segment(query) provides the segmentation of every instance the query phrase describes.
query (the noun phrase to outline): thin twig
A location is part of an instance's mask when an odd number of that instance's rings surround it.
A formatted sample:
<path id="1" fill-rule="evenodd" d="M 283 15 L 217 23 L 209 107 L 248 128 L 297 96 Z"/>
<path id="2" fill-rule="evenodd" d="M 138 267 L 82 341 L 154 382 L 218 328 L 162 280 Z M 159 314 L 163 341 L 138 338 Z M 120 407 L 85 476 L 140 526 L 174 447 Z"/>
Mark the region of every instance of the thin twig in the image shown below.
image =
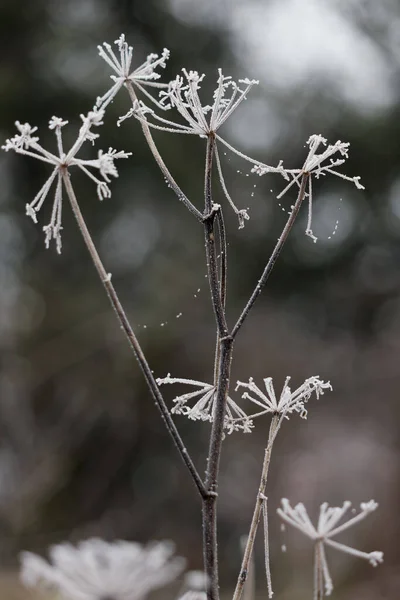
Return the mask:
<path id="1" fill-rule="evenodd" d="M 208 498 L 207 491 L 171 417 L 168 409 L 163 398 L 139 343 L 134 333 L 111 281 L 111 275 L 106 272 L 86 224 L 71 184 L 68 171 L 65 169 L 62 174 L 65 187 L 75 217 L 82 235 L 95 267 L 102 282 L 124 332 L 133 351 L 146 380 L 148 386 L 159 409 L 168 431 L 189 471 L 192 478 L 202 498 Z"/>
<path id="2" fill-rule="evenodd" d="M 255 578 L 256 580 L 255 573 L 255 565 L 254 556 L 252 556 L 250 562 L 246 580 L 246 583 L 244 587 L 243 596 L 242 595 L 243 600 L 255 600 L 255 587 L 256 583 Z M 240 541 L 241 551 L 244 552 L 245 547 L 247 539 L 247 536 L 242 536 Z"/>
<path id="3" fill-rule="evenodd" d="M 296 202 L 291 211 L 288 219 L 280 237 L 257 284 L 231 333 L 231 334 L 234 339 L 243 324 L 264 286 L 284 245 L 297 217 L 300 208 L 305 196 L 307 182 L 309 177 L 309 173 L 304 173 L 302 177 L 299 193 Z"/>
<path id="4" fill-rule="evenodd" d="M 266 496 L 263 496 L 263 501 L 262 510 L 263 514 L 264 534 L 264 547 L 265 567 L 267 583 L 268 598 L 271 599 L 273 596 L 270 563 L 269 533 L 268 512 L 268 500 Z"/>
<path id="5" fill-rule="evenodd" d="M 190 201 L 178 185 L 165 164 L 158 150 L 153 138 L 149 127 L 146 121 L 141 120 L 141 125 L 145 138 L 154 157 L 161 171 L 168 183 L 179 199 L 197 219 L 198 221 L 202 222 L 203 218 L 201 213 Z M 138 100 L 133 86 L 131 82 L 127 81 L 126 86 L 133 105 Z"/>
<path id="6" fill-rule="evenodd" d="M 265 450 L 261 476 L 255 507 L 249 532 L 243 557 L 240 571 L 235 590 L 232 600 L 240 600 L 247 577 L 251 558 L 262 509 L 267 481 L 272 449 L 276 436 L 276 432 L 279 426 L 279 415 L 274 415 L 271 422 L 267 446 Z"/>

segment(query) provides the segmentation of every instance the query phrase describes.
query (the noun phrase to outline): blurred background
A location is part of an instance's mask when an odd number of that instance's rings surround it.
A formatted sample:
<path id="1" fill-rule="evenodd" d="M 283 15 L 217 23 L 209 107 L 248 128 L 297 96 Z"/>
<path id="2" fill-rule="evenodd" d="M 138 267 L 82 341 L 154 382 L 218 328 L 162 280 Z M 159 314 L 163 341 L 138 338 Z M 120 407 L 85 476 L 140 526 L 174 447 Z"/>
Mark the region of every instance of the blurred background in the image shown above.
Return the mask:
<path id="1" fill-rule="evenodd" d="M 338 600 L 396 598 L 400 590 L 398 563 L 400 480 L 399 456 L 400 242 L 400 4 L 395 0 L 218 0 L 34 0 L 2 0 L 0 4 L 0 142 L 15 134 L 15 119 L 38 126 L 42 143 L 55 150 L 54 135 L 46 127 L 53 114 L 71 121 L 66 139 L 78 130 L 80 118 L 110 86 L 109 69 L 97 54 L 96 45 L 116 40 L 123 31 L 134 48 L 134 66 L 149 54 L 169 47 L 172 56 L 164 73 L 167 82 L 184 67 L 207 73 L 203 87 L 205 102 L 214 89 L 218 66 L 235 78 L 257 78 L 260 83 L 220 132 L 232 145 L 264 162 L 298 167 L 304 162 L 306 141 L 313 132 L 352 143 L 344 173 L 361 176 L 365 192 L 335 177 L 314 182 L 314 232 L 319 238 L 315 245 L 305 234 L 305 207 L 262 295 L 236 342 L 232 381 L 272 376 L 278 390 L 288 374 L 296 387 L 313 374 L 332 382 L 335 391 L 309 403 L 308 421 L 292 418 L 278 436 L 270 474 L 272 576 L 277 599 L 311 598 L 313 553 L 307 539 L 294 532 L 281 533 L 275 510 L 282 497 L 304 502 L 315 518 L 320 504 L 377 500 L 380 510 L 339 540 L 364 550 L 384 550 L 386 562 L 375 570 L 364 561 L 327 550 Z M 45 251 L 42 227 L 50 221 L 51 195 L 40 214 L 38 227 L 25 216 L 25 204 L 33 199 L 49 172 L 45 165 L 10 153 L 0 155 L 0 558 L 3 600 L 35 597 L 18 586 L 15 575 L 21 548 L 44 553 L 50 544 L 94 536 L 140 540 L 172 538 L 193 569 L 202 567 L 200 502 L 169 438 L 91 264 L 66 202 L 63 217 L 63 252 Z M 83 213 L 155 374 L 211 381 L 215 330 L 207 286 L 202 229 L 166 186 L 133 119 L 116 128 L 116 120 L 130 108 L 124 90 L 109 108 L 96 149 L 86 148 L 87 156 L 109 146 L 134 152 L 131 159 L 119 163 L 120 178 L 112 182 L 112 198 L 99 203 L 94 185 L 78 171 L 73 180 Z M 227 206 L 229 261 L 228 318 L 233 325 L 262 270 L 286 219 L 275 197 L 284 185 L 282 178 L 249 176 L 249 165 L 228 152 L 222 157 L 226 179 L 237 205 L 248 208 L 251 219 L 241 231 Z M 219 514 L 222 589 L 229 598 L 240 564 L 239 539 L 249 528 L 269 423 L 259 420 L 252 435 L 236 433 L 226 438 L 222 457 Z M 204 140 L 156 132 L 154 137 L 172 173 L 192 201 L 201 209 L 204 156 Z M 201 473 L 204 469 L 210 425 L 175 419 Z M 266 597 L 261 536 L 256 548 L 259 597 Z M 184 388 L 169 386 L 164 390 L 169 403 Z M 294 191 L 282 204 L 293 204 Z"/>

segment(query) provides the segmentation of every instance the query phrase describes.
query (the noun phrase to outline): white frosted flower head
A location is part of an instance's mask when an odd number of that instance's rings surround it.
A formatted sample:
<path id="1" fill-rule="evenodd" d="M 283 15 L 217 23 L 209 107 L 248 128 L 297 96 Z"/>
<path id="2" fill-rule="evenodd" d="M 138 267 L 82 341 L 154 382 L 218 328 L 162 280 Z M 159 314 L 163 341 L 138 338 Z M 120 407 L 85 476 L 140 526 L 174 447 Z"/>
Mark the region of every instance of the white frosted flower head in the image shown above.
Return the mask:
<path id="1" fill-rule="evenodd" d="M 111 148 L 105 153 L 100 150 L 97 159 L 85 160 L 77 158 L 77 154 L 86 141 L 93 142 L 100 136 L 91 129 L 103 124 L 104 111 L 95 109 L 84 115 L 80 115 L 82 122 L 76 141 L 68 152 L 64 152 L 62 136 L 62 128 L 69 123 L 54 115 L 49 122 L 49 127 L 56 135 L 58 154 L 53 154 L 42 147 L 39 142 L 39 137 L 31 135 L 37 131 L 37 127 L 31 127 L 28 123 L 22 124 L 17 120 L 16 124 L 19 134 L 7 140 L 2 149 L 6 151 L 13 150 L 18 153 L 30 156 L 53 166 L 51 174 L 31 203 L 26 205 L 26 214 L 32 218 L 35 223 L 37 222 L 37 214 L 41 208 L 55 180 L 57 180 L 50 223 L 43 227 L 46 247 L 48 248 L 51 240 L 55 240 L 58 253 L 61 252 L 62 243 L 61 238 L 63 173 L 76 164 L 97 186 L 97 194 L 100 200 L 111 195 L 111 191 L 107 184 L 110 182 L 110 175 L 117 177 L 118 173 L 114 161 L 121 158 L 128 158 L 132 153 L 118 152 Z M 102 179 L 95 176 L 89 169 L 98 170 Z"/>
<path id="2" fill-rule="evenodd" d="M 136 600 L 142 600 L 152 591 L 165 586 L 176 579 L 184 568 L 185 562 L 183 558 L 173 556 L 174 546 L 169 542 L 155 542 L 146 546 L 131 542 L 119 541 L 108 543 L 99 539 L 92 538 L 75 546 L 65 543 L 50 547 L 50 563 L 39 556 L 29 552 L 22 553 L 21 579 L 27 587 L 35 587 L 39 585 L 55 590 L 66 600 Z"/>
<path id="3" fill-rule="evenodd" d="M 324 545 L 327 545 L 346 553 L 366 560 L 374 567 L 383 561 L 383 553 L 379 551 L 364 552 L 330 539 L 361 521 L 377 508 L 378 504 L 373 500 L 360 504 L 360 512 L 340 525 L 338 525 L 351 506 L 351 502 L 345 501 L 341 507 L 330 507 L 326 502 L 321 505 L 317 526 L 311 522 L 304 504 L 300 503 L 292 507 L 288 499 L 281 499 L 282 506 L 277 511 L 282 520 L 299 530 L 313 541 L 315 545 L 315 579 L 316 585 L 314 590 L 315 598 L 325 595 L 330 595 L 333 589 L 333 585 L 326 558 Z"/>
<path id="4" fill-rule="evenodd" d="M 218 69 L 218 75 L 217 86 L 214 92 L 212 105 L 202 103 L 199 93 L 205 74 L 183 68 L 183 75 L 178 75 L 168 85 L 168 89 L 160 91 L 160 105 L 167 109 L 175 108 L 186 123 L 185 125 L 168 120 L 158 116 L 154 111 L 146 107 L 148 116 L 152 116 L 155 122 L 148 122 L 149 126 L 159 129 L 175 133 L 193 134 L 205 137 L 216 132 L 243 101 L 252 87 L 259 82 L 255 80 L 243 79 L 236 82 L 229 76 L 224 76 L 221 69 Z M 134 116 L 141 120 L 145 118 L 143 103 L 133 107 L 126 116 Z"/>
<path id="5" fill-rule="evenodd" d="M 236 391 L 244 387 L 247 390 L 242 394 L 242 398 L 250 401 L 262 409 L 258 412 L 249 416 L 253 419 L 268 413 L 287 418 L 294 412 L 299 413 L 301 418 L 307 418 L 307 410 L 305 406 L 313 393 L 315 393 L 317 399 L 324 394 L 325 390 L 332 390 L 331 383 L 320 380 L 318 376 L 313 376 L 305 380 L 303 384 L 293 391 L 289 386 L 290 377 L 286 378 L 282 391 L 278 399 L 276 395 L 271 377 L 264 379 L 265 391 L 264 393 L 254 382 L 253 378 L 250 378 L 248 383 L 237 381 Z"/>
<path id="6" fill-rule="evenodd" d="M 179 75 L 169 83 L 167 90 L 161 90 L 159 107 L 165 110 L 176 109 L 182 118 L 184 123 L 180 123 L 166 118 L 159 115 L 142 101 L 134 101 L 132 107 L 127 114 L 119 119 L 118 125 L 127 118 L 133 116 L 147 126 L 164 132 L 194 135 L 204 138 L 212 136 L 231 150 L 245 160 L 249 160 L 254 164 L 253 160 L 237 150 L 216 133 L 223 124 L 246 98 L 249 91 L 259 81 L 247 79 L 242 79 L 236 82 L 229 76 L 224 76 L 219 68 L 217 86 L 213 94 L 213 104 L 203 104 L 200 97 L 201 85 L 206 75 L 190 70 L 182 69 L 183 75 Z M 228 191 L 224 178 L 218 150 L 218 143 L 213 147 L 222 191 L 238 218 L 239 228 L 243 228 L 246 220 L 250 219 L 246 209 L 237 208 Z"/>
<path id="7" fill-rule="evenodd" d="M 177 383 L 197 388 L 197 390 L 175 397 L 173 401 L 175 405 L 172 409 L 171 413 L 184 415 L 193 420 L 197 420 L 213 422 L 215 405 L 216 389 L 213 385 L 189 379 L 173 378 L 169 374 L 164 378 L 157 378 L 157 385 Z M 252 421 L 238 405 L 228 396 L 226 407 L 226 412 L 224 420 L 224 431 L 229 434 L 235 431 L 251 432 L 253 425 Z M 187 404 L 193 400 L 196 402 L 192 407 Z"/>
<path id="8" fill-rule="evenodd" d="M 131 65 L 133 53 L 133 48 L 127 44 L 124 34 L 121 34 L 120 38 L 114 42 L 118 50 L 116 55 L 111 45 L 106 43 L 98 47 L 99 54 L 111 68 L 115 73 L 109 77 L 114 81 L 114 85 L 101 97 L 97 97 L 96 104 L 97 107 L 105 108 L 114 98 L 119 91 L 128 81 L 132 83 L 147 97 L 153 102 L 159 105 L 158 101 L 154 99 L 144 87 L 159 88 L 165 88 L 168 84 L 162 84 L 157 81 L 161 76 L 157 71 L 158 68 L 165 68 L 170 54 L 168 50 L 164 48 L 161 55 L 153 54 L 148 55 L 144 63 L 132 70 Z"/>
<path id="9" fill-rule="evenodd" d="M 33 127 L 28 123 L 22 123 L 16 120 L 15 124 L 20 134 L 16 134 L 13 138 L 7 139 L 5 145 L 1 148 L 6 151 L 11 150 L 27 150 L 39 141 L 39 137 L 34 137 L 32 134 L 36 132 L 38 128 L 37 127 Z"/>
<path id="10" fill-rule="evenodd" d="M 364 190 L 364 186 L 360 182 L 360 176 L 350 177 L 336 170 L 339 167 L 344 164 L 348 156 L 349 143 L 338 140 L 332 145 L 327 145 L 327 139 L 318 134 L 314 134 L 306 141 L 309 149 L 306 159 L 301 169 L 284 169 L 282 163 L 280 163 L 281 173 L 289 182 L 287 186 L 283 189 L 277 197 L 279 199 L 283 197 L 293 185 L 301 186 L 300 181 L 303 176 L 307 176 L 308 180 L 308 192 L 305 194 L 308 198 L 308 217 L 306 230 L 306 234 L 316 243 L 317 239 L 312 230 L 312 178 L 318 179 L 322 176 L 329 174 L 353 183 L 357 189 Z M 252 168 L 252 172 L 261 176 L 276 171 L 267 165 L 257 164 Z M 324 150 L 318 154 L 317 151 L 320 146 L 327 146 Z"/>

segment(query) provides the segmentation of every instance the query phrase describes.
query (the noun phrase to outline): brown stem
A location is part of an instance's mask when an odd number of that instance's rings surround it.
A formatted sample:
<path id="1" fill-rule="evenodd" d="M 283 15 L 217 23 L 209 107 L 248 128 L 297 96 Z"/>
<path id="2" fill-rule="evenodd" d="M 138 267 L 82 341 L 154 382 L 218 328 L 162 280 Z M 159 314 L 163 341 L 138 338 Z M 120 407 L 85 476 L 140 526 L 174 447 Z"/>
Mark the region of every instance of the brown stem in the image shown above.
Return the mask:
<path id="1" fill-rule="evenodd" d="M 138 362 L 154 399 L 163 419 L 167 429 L 175 444 L 202 498 L 207 498 L 207 491 L 197 470 L 189 455 L 177 429 L 174 423 L 138 341 L 134 333 L 111 281 L 111 275 L 106 272 L 86 224 L 82 214 L 70 181 L 69 172 L 65 169 L 62 174 L 65 187 L 72 209 L 85 243 L 101 281 L 104 286 L 110 301 L 125 334 Z"/>
<path id="2" fill-rule="evenodd" d="M 241 567 L 233 598 L 232 600 L 240 600 L 247 577 L 251 558 L 264 500 L 263 497 L 265 493 L 271 456 L 273 444 L 275 440 L 278 427 L 279 427 L 279 415 L 274 415 L 271 422 L 267 446 L 265 450 L 264 458 L 260 482 L 254 511 L 250 528 L 246 544 Z"/>
<path id="3" fill-rule="evenodd" d="M 203 218 L 208 276 L 212 302 L 217 324 L 217 342 L 214 381 L 216 388 L 213 409 L 213 415 L 205 484 L 209 497 L 203 500 L 203 546 L 205 571 L 207 579 L 207 592 L 208 600 L 219 600 L 218 569 L 217 526 L 217 499 L 219 466 L 222 446 L 226 404 L 229 388 L 230 372 L 233 349 L 233 339 L 228 334 L 225 312 L 226 280 L 226 241 L 224 223 L 220 207 L 213 204 L 212 197 L 212 167 L 215 144 L 215 135 L 209 134 L 207 141 L 204 195 L 205 193 L 205 210 Z M 219 233 L 221 260 L 219 273 L 216 248 L 215 233 L 215 220 L 217 220 Z"/>
<path id="4" fill-rule="evenodd" d="M 207 462 L 207 471 L 205 484 L 208 495 L 203 501 L 203 546 L 205 571 L 207 579 L 207 594 L 208 600 L 219 600 L 218 571 L 217 524 L 217 511 L 218 479 L 220 459 L 223 437 L 224 418 L 229 387 L 230 373 L 233 348 L 233 339 L 228 336 L 220 339 L 220 353 L 218 377 L 218 383 L 214 403 L 214 408 L 209 451 Z"/>

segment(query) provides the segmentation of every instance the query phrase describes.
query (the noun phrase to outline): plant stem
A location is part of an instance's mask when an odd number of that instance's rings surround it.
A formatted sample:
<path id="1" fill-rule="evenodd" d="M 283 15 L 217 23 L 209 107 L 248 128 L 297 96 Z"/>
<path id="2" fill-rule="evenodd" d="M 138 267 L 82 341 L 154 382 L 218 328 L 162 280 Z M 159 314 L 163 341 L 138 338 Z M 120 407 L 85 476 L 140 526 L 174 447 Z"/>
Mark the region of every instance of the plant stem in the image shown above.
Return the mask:
<path id="1" fill-rule="evenodd" d="M 215 145 L 215 134 L 209 134 L 207 141 L 204 190 L 205 200 L 205 208 L 203 220 L 205 235 L 205 240 L 208 277 L 213 308 L 215 314 L 217 327 L 217 342 L 214 374 L 215 396 L 205 485 L 209 496 L 203 500 L 203 547 L 205 572 L 207 580 L 207 594 L 208 600 L 219 600 L 218 569 L 217 526 L 217 510 L 218 480 L 227 396 L 229 390 L 230 372 L 233 348 L 233 339 L 228 334 L 225 312 L 226 280 L 226 266 L 227 262 L 225 230 L 221 208 L 213 204 L 212 197 L 212 168 Z M 215 220 L 217 220 L 219 235 L 221 260 L 219 273 L 215 239 Z"/>
<path id="2" fill-rule="evenodd" d="M 218 573 L 217 534 L 217 511 L 218 479 L 220 459 L 223 437 L 223 432 L 226 402 L 229 388 L 230 372 L 233 348 L 233 339 L 229 336 L 220 339 L 220 353 L 218 377 L 218 383 L 215 400 L 209 450 L 207 462 L 207 469 L 205 486 L 209 497 L 203 499 L 203 545 L 205 570 L 207 581 L 207 594 L 208 600 L 219 600 Z"/>
<path id="3" fill-rule="evenodd" d="M 215 143 L 215 136 L 211 133 L 207 139 L 206 159 L 204 192 L 205 198 L 205 209 L 203 218 L 208 276 L 213 308 L 215 314 L 219 336 L 222 338 L 228 334 L 228 329 L 225 314 L 225 308 L 223 300 L 221 296 L 221 288 L 225 296 L 225 285 L 221 286 L 219 281 L 217 257 L 215 239 L 215 227 L 214 227 L 216 215 L 222 208 L 218 205 L 214 205 L 212 199 L 212 166 Z"/>
<path id="4" fill-rule="evenodd" d="M 302 177 L 298 196 L 296 202 L 291 211 L 288 219 L 280 237 L 257 284 L 248 301 L 240 316 L 231 333 L 232 337 L 235 338 L 239 330 L 243 324 L 264 286 L 284 245 L 297 217 L 300 208 L 305 196 L 307 182 L 310 175 L 308 173 L 304 173 Z"/>
<path id="5" fill-rule="evenodd" d="M 162 158 L 153 139 L 149 126 L 145 122 L 141 121 L 141 125 L 145 138 L 154 157 L 161 171 L 168 183 L 179 199 L 197 219 L 201 223 L 203 218 L 201 213 L 190 201 L 178 185 L 169 171 Z M 133 106 L 137 99 L 136 93 L 131 82 L 127 81 L 126 86 Z"/>
<path id="6" fill-rule="evenodd" d="M 218 210 L 216 214 L 219 235 L 220 247 L 220 292 L 221 302 L 224 309 L 225 310 L 227 284 L 227 245 L 225 228 L 222 210 Z M 220 348 L 220 336 L 217 329 L 216 341 L 214 365 L 214 386 L 217 387 L 217 381 L 219 364 Z"/>
<path id="7" fill-rule="evenodd" d="M 321 542 L 317 541 L 315 544 L 314 557 L 314 600 L 323 600 L 324 593 L 323 582 L 323 577 L 321 559 Z"/>
<path id="8" fill-rule="evenodd" d="M 100 279 L 104 286 L 110 301 L 124 332 L 140 366 L 148 386 L 164 421 L 166 427 L 176 446 L 202 498 L 207 498 L 207 492 L 204 484 L 186 448 L 174 423 L 150 368 L 139 343 L 128 320 L 117 294 L 111 281 L 111 275 L 106 272 L 86 224 L 72 187 L 67 169 L 65 169 L 62 174 L 65 187 L 73 212 L 87 248 L 89 252 Z"/>
<path id="9" fill-rule="evenodd" d="M 271 422 L 267 446 L 265 451 L 261 477 L 256 502 L 251 524 L 242 561 L 240 572 L 232 600 L 240 600 L 247 577 L 257 531 L 260 519 L 263 503 L 263 496 L 265 493 L 273 444 L 275 440 L 277 429 L 279 426 L 279 415 L 274 415 Z"/>

